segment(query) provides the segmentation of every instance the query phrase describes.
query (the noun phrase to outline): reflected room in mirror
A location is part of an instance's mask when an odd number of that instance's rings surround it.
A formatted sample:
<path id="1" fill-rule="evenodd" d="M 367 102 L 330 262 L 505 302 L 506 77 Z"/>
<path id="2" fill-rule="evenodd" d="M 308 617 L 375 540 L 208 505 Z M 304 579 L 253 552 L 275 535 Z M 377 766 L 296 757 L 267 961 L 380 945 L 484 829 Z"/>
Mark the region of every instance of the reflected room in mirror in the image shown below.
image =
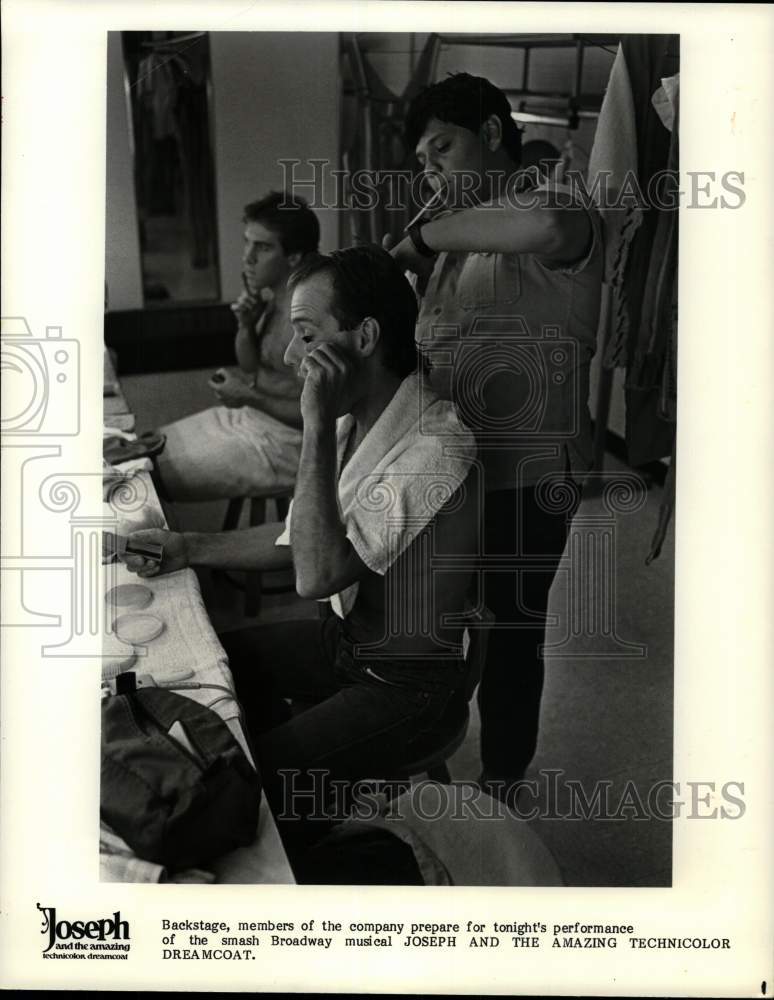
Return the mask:
<path id="1" fill-rule="evenodd" d="M 148 306 L 220 299 L 218 264 L 212 132 L 210 56 L 208 35 L 203 32 L 140 31 L 122 33 L 126 91 L 131 123 L 135 196 L 137 207 L 144 305 Z"/>

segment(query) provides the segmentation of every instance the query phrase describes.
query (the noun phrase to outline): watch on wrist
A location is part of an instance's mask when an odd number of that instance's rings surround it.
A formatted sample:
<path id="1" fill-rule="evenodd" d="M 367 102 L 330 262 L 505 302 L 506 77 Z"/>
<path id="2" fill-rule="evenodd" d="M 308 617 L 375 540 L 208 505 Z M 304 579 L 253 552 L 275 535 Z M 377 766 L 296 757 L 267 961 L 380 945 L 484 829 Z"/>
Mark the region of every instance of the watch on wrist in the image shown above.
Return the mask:
<path id="1" fill-rule="evenodd" d="M 419 254 L 429 258 L 437 256 L 437 252 L 431 249 L 424 241 L 421 234 L 421 224 L 417 222 L 408 227 L 407 233 L 413 245 Z"/>

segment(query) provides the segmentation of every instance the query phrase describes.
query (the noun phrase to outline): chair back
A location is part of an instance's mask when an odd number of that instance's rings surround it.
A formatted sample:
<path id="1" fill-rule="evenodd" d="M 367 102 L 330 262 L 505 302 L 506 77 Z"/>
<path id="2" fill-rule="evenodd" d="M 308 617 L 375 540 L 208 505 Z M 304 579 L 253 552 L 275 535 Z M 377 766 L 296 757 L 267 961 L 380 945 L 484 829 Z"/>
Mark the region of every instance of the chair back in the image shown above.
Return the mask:
<path id="1" fill-rule="evenodd" d="M 482 605 L 479 609 L 468 608 L 465 612 L 465 629 L 463 637 L 463 651 L 468 670 L 466 681 L 466 696 L 468 702 L 472 699 L 474 692 L 482 677 L 487 651 L 489 632 L 496 619 L 489 609 Z"/>

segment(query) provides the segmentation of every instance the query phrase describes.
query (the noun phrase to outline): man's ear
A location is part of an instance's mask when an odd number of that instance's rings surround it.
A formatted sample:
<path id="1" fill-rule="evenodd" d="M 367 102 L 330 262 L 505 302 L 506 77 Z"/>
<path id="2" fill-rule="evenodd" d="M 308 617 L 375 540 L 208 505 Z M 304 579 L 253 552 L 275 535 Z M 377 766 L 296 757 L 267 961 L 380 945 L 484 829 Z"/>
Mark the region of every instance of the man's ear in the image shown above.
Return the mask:
<path id="1" fill-rule="evenodd" d="M 502 124 L 498 115 L 492 113 L 482 124 L 480 134 L 482 139 L 489 150 L 493 152 L 500 148 L 502 141 Z"/>
<path id="2" fill-rule="evenodd" d="M 294 252 L 287 255 L 287 259 L 289 266 L 291 270 L 295 270 L 299 265 L 302 259 L 303 255 L 301 252 Z"/>
<path id="3" fill-rule="evenodd" d="M 381 338 L 381 332 L 378 320 L 372 317 L 366 317 L 362 322 L 357 332 L 357 338 L 356 343 L 357 351 L 360 357 L 370 357 L 374 352 Z"/>

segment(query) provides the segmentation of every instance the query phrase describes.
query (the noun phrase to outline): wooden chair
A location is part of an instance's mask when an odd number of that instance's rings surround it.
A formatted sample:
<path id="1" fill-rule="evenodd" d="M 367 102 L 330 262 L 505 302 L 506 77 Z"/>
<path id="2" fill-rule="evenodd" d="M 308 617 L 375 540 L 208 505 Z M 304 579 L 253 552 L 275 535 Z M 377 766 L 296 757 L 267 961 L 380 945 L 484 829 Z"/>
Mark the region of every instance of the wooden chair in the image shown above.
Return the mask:
<path id="1" fill-rule="evenodd" d="M 468 612 L 463 642 L 463 648 L 468 671 L 465 691 L 466 697 L 466 715 L 457 730 L 443 745 L 430 748 L 402 769 L 401 777 L 407 777 L 413 782 L 425 776 L 435 781 L 445 784 L 451 782 L 448 761 L 464 742 L 466 737 L 470 719 L 470 711 L 469 704 L 481 678 L 485 662 L 489 631 L 494 621 L 494 615 L 485 606 L 479 610 Z"/>
<path id="2" fill-rule="evenodd" d="M 239 526 L 245 502 L 249 502 L 249 526 L 253 527 L 265 523 L 267 514 L 267 501 L 273 501 L 276 508 L 277 521 L 285 521 L 293 491 L 285 490 L 269 493 L 256 497 L 246 497 L 236 498 L 229 501 L 223 525 L 222 531 L 236 530 Z M 222 574 L 231 584 L 244 591 L 244 614 L 248 617 L 255 617 L 260 613 L 261 599 L 264 594 L 288 593 L 295 589 L 293 583 L 277 586 L 266 587 L 263 584 L 261 571 L 246 571 L 244 583 L 239 582 L 230 572 Z"/>

